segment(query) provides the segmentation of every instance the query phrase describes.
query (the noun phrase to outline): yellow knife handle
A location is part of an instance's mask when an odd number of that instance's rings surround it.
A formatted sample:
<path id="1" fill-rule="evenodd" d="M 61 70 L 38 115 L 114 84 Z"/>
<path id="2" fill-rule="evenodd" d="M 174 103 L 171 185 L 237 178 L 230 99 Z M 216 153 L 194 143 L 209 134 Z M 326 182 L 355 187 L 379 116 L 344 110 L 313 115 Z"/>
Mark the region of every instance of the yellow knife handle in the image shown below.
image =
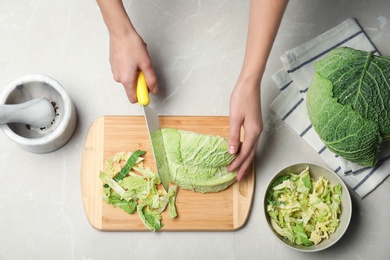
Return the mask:
<path id="1" fill-rule="evenodd" d="M 150 101 L 148 87 L 146 82 L 145 77 L 142 71 L 141 71 L 138 76 L 137 82 L 136 91 L 138 102 L 141 105 L 146 106 L 148 105 Z"/>

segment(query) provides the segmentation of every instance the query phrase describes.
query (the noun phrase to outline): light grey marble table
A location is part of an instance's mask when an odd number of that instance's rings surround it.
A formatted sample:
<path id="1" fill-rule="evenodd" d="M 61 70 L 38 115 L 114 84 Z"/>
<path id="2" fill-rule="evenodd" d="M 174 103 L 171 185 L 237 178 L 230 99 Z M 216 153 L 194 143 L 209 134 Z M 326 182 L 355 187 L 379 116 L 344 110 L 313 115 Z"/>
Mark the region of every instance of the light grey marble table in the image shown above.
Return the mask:
<path id="1" fill-rule="evenodd" d="M 291 0 L 283 20 L 262 84 L 262 100 L 265 129 L 261 138 L 256 159 L 256 187 L 252 211 L 245 227 L 235 232 L 100 232 L 91 227 L 84 214 L 80 186 L 80 169 L 83 144 L 91 124 L 97 118 L 106 115 L 142 115 L 141 107 L 128 103 L 122 87 L 112 79 L 108 58 L 108 34 L 95 0 L 83 1 L 38 0 L 20 1 L 2 0 L 0 4 L 0 89 L 14 79 L 26 74 L 36 73 L 48 75 L 62 83 L 77 107 L 79 119 L 75 134 L 63 148 L 49 154 L 34 154 L 21 150 L 0 131 L 0 259 L 236 259 L 390 259 L 389 230 L 388 220 L 390 213 L 390 180 L 386 179 L 377 189 L 362 200 L 352 193 L 354 211 L 351 224 L 344 238 L 333 247 L 323 252 L 308 254 L 293 251 L 278 242 L 269 231 L 263 218 L 262 203 L 265 185 L 276 170 L 289 163 L 307 161 L 326 164 L 319 156 L 268 108 L 278 92 L 270 77 L 282 66 L 279 57 L 287 50 L 307 41 L 351 17 L 355 17 L 382 55 L 390 55 L 390 4 L 388 0 Z M 249 1 L 184 1 L 126 0 L 125 4 L 137 27 L 147 43 L 159 78 L 160 94 L 152 100 L 162 115 L 227 115 L 230 94 L 238 75 L 244 55 L 249 6 Z"/>

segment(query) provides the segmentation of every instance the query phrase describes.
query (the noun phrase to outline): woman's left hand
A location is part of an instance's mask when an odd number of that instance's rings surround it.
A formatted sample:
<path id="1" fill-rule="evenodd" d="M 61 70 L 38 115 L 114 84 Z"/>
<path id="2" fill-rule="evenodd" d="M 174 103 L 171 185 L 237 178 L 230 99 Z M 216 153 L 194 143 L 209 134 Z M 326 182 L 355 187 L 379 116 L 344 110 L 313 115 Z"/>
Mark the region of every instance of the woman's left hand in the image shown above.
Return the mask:
<path id="1" fill-rule="evenodd" d="M 262 132 L 263 126 L 261 111 L 260 92 L 260 87 L 258 82 L 247 84 L 239 81 L 232 92 L 230 103 L 230 133 L 228 143 L 229 153 L 238 155 L 228 168 L 229 171 L 237 170 L 237 180 L 240 181 L 252 165 L 257 149 L 259 139 Z M 240 141 L 241 133 L 241 128 L 243 131 L 243 142 Z"/>

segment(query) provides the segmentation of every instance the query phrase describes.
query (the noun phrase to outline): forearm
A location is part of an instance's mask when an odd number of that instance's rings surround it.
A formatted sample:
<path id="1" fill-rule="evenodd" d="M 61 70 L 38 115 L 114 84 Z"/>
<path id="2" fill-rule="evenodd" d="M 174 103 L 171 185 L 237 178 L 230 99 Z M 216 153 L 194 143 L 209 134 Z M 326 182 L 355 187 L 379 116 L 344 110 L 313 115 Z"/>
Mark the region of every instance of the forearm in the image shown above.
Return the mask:
<path id="1" fill-rule="evenodd" d="M 109 31 L 110 49 L 110 60 L 111 68 L 115 81 L 122 83 L 124 87 L 129 100 L 132 103 L 137 102 L 136 89 L 136 83 L 140 70 L 144 73 L 148 87 L 151 93 L 158 93 L 157 80 L 147 48 L 142 38 L 137 32 L 128 16 L 121 0 L 97 0 L 100 9 L 105 23 Z"/>
<path id="2" fill-rule="evenodd" d="M 111 36 L 118 36 L 120 37 L 124 35 L 128 35 L 130 33 L 134 33 L 135 29 L 132 24 L 129 18 L 123 5 L 122 0 L 97 0 L 100 9 L 105 23 Z"/>
<path id="3" fill-rule="evenodd" d="M 251 4 L 247 40 L 245 57 L 240 77 L 242 81 L 256 82 L 260 82 L 266 66 L 267 61 L 273 45 L 284 12 L 288 2 L 288 0 L 251 0 Z"/>

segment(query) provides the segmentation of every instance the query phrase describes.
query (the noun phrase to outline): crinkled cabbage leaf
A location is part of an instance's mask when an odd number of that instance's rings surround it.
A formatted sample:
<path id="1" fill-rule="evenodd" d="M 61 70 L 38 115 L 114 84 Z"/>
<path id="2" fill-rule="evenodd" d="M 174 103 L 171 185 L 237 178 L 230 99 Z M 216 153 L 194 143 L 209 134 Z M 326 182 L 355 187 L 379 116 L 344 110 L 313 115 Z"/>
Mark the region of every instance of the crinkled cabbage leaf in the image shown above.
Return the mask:
<path id="1" fill-rule="evenodd" d="M 151 134 L 154 141 L 154 148 L 156 151 L 156 157 L 166 156 L 168 163 L 168 169 L 171 182 L 175 183 L 183 189 L 204 193 L 211 192 L 217 192 L 225 189 L 235 182 L 236 178 L 236 172 L 229 172 L 227 169 L 228 165 L 234 160 L 235 156 L 228 153 L 227 141 L 224 137 L 209 135 L 204 135 L 193 132 L 169 128 L 164 128 Z M 163 143 L 159 142 L 160 138 L 155 137 L 160 134 L 163 136 Z"/>
<path id="2" fill-rule="evenodd" d="M 376 156 L 380 149 L 382 142 L 390 139 L 390 57 L 377 56 L 370 52 L 361 51 L 346 47 L 340 47 L 331 51 L 329 55 L 315 64 L 316 72 L 307 93 L 307 101 L 308 115 L 315 130 L 323 142 L 331 151 L 345 159 L 363 166 L 374 166 L 377 162 Z"/>

